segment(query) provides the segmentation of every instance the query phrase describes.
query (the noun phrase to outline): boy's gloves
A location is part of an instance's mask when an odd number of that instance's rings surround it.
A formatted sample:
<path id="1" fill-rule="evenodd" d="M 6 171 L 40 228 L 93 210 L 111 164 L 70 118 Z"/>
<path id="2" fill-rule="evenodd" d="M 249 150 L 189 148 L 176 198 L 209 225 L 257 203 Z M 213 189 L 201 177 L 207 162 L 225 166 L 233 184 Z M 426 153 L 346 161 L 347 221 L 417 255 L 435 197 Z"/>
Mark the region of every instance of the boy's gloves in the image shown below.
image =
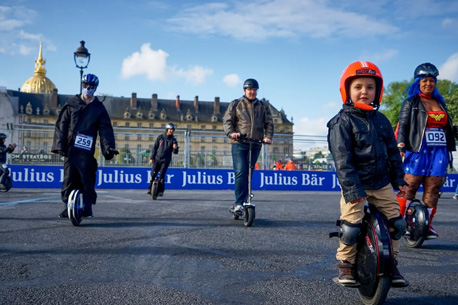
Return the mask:
<path id="1" fill-rule="evenodd" d="M 114 148 L 108 148 L 108 150 L 107 150 L 105 158 L 108 160 L 109 160 L 113 159 L 114 155 L 118 155 L 119 153 L 119 151 Z"/>

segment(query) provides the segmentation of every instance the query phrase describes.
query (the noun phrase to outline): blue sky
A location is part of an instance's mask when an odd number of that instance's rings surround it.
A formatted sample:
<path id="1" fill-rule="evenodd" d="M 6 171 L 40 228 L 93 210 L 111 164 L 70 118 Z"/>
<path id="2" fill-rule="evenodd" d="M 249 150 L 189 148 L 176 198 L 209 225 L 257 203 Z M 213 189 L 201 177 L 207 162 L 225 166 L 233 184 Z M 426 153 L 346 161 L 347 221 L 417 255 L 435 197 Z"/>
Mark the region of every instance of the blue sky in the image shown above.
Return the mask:
<path id="1" fill-rule="evenodd" d="M 154 0 L 120 1 L 81 0 L 76 2 L 62 1 L 3 0 L 0 9 L 0 86 L 16 90 L 33 74 L 34 62 L 38 55 L 39 43 L 43 42 L 43 56 L 46 61 L 47 76 L 53 81 L 61 94 L 73 94 L 79 92 L 79 71 L 73 63 L 73 53 L 79 46 L 79 41 L 84 39 L 91 56 L 91 62 L 85 72 L 97 74 L 101 82 L 97 93 L 118 96 L 129 96 L 135 91 L 138 97 L 149 98 L 156 92 L 160 98 L 174 98 L 178 95 L 185 100 L 193 100 L 196 95 L 203 101 L 213 101 L 217 95 L 225 103 L 243 95 L 242 84 L 246 78 L 256 78 L 260 84 L 259 97 L 268 99 L 276 108 L 284 110 L 289 118 L 293 117 L 295 134 L 304 135 L 326 135 L 326 123 L 341 107 L 342 103 L 338 87 L 341 73 L 348 64 L 357 60 L 369 60 L 378 65 L 384 76 L 385 83 L 410 80 L 416 66 L 424 62 L 431 62 L 439 68 L 441 77 L 458 83 L 458 1 L 411 0 L 385 1 L 317 0 L 186 1 Z"/>

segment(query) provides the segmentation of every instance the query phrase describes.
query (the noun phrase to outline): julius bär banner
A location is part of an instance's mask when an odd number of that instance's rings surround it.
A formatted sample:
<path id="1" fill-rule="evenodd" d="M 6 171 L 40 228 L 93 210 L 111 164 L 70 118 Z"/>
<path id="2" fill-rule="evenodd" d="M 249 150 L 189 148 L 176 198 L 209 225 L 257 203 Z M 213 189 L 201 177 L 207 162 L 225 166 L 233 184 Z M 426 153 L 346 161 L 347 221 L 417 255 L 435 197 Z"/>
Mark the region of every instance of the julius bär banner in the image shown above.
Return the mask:
<path id="1" fill-rule="evenodd" d="M 255 170 L 253 175 L 252 186 L 253 190 L 329 191 L 341 191 L 336 173 L 332 171 L 289 171 Z M 234 171 L 229 169 L 199 169 L 169 168 L 165 180 L 167 189 L 188 189 L 217 190 L 234 189 Z M 131 167 L 100 167 L 97 172 L 96 188 L 107 189 L 148 189 L 151 173 L 151 168 Z M 11 165 L 10 169 L 13 182 L 13 188 L 60 188 L 64 177 L 63 167 L 57 166 Z M 458 174 L 450 174 L 447 179 L 442 189 L 443 192 L 454 192 L 458 181 Z"/>

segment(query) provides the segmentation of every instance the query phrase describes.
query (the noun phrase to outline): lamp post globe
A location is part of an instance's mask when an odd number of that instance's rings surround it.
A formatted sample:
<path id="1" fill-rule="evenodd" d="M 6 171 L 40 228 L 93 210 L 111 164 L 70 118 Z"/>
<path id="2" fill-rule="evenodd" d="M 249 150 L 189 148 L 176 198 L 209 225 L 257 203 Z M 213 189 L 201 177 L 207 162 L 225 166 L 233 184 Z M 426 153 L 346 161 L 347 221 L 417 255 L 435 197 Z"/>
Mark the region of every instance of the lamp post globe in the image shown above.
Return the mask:
<path id="1" fill-rule="evenodd" d="M 80 45 L 74 53 L 74 60 L 76 67 L 80 69 L 80 95 L 82 92 L 82 83 L 83 69 L 87 68 L 88 65 L 90 61 L 90 54 L 85 46 L 85 42 L 83 39 L 81 42 L 80 40 Z"/>

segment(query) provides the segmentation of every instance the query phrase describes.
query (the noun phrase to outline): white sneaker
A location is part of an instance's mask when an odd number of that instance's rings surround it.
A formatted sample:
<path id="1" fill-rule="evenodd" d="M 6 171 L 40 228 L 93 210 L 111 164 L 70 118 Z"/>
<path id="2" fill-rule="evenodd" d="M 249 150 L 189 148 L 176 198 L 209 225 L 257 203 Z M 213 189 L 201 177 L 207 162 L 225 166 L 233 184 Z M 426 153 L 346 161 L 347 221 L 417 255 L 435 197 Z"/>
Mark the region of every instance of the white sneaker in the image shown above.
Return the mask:
<path id="1" fill-rule="evenodd" d="M 458 200 L 458 194 L 455 194 L 452 198 L 456 200 Z"/>
<path id="2" fill-rule="evenodd" d="M 235 213 L 239 214 L 243 214 L 244 210 L 244 207 L 241 205 L 235 205 L 234 210 Z"/>

